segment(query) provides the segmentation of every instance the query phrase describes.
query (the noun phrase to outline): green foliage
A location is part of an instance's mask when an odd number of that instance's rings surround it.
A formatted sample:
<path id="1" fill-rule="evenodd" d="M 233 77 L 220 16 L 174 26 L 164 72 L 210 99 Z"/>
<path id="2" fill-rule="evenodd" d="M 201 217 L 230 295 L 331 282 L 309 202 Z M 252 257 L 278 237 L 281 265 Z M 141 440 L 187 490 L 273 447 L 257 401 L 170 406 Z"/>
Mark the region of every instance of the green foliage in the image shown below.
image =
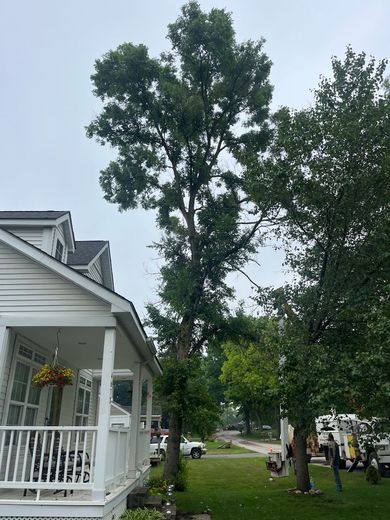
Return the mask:
<path id="1" fill-rule="evenodd" d="M 155 509 L 138 508 L 133 510 L 127 510 L 121 517 L 122 520 L 165 520 L 165 516 L 160 512 Z"/>
<path id="2" fill-rule="evenodd" d="M 176 491 L 186 491 L 188 487 L 189 471 L 188 461 L 186 460 L 184 456 L 179 456 L 179 468 L 177 473 L 173 481 L 174 485 Z"/>
<path id="3" fill-rule="evenodd" d="M 253 208 L 245 194 L 252 183 L 242 167 L 257 160 L 258 153 L 266 149 L 270 136 L 267 120 L 272 89 L 268 81 L 271 63 L 263 51 L 263 41 L 236 43 L 231 17 L 225 10 L 214 9 L 204 14 L 196 1 L 190 1 L 183 6 L 177 21 L 169 25 L 168 34 L 171 50 L 155 58 L 150 57 L 146 46 L 124 43 L 95 62 L 94 93 L 103 103 L 102 111 L 87 129 L 87 135 L 115 148 L 118 156 L 99 176 L 105 199 L 124 210 L 140 207 L 155 210 L 162 235 L 159 243 L 154 245 L 163 261 L 160 274 L 159 305 L 148 305 L 149 324 L 156 331 L 160 348 L 176 357 L 181 362 L 193 355 L 198 355 L 217 331 L 221 329 L 229 312 L 227 302 L 234 292 L 226 283 L 226 274 L 244 264 L 254 250 L 262 224 L 272 210 L 268 195 L 257 201 L 256 206 L 261 213 L 253 220 Z M 177 469 L 178 443 L 167 464 L 167 472 L 173 474 Z M 171 429 L 180 427 L 179 411 L 172 404 Z M 175 386 L 181 386 L 184 378 L 176 371 L 179 381 Z"/>
<path id="4" fill-rule="evenodd" d="M 225 342 L 224 351 L 226 359 L 222 367 L 221 379 L 225 386 L 225 395 L 227 399 L 242 408 L 248 425 L 254 410 L 264 410 L 276 401 L 277 393 L 279 350 L 279 340 L 278 325 L 276 320 L 264 318 L 257 319 L 246 317 L 246 337 L 241 336 L 238 340 Z"/>
<path id="5" fill-rule="evenodd" d="M 365 367 L 381 365 L 374 344 L 367 345 L 366 336 L 372 311 L 383 313 L 383 305 L 388 299 L 390 257 L 387 250 L 390 228 L 390 103 L 382 91 L 385 61 L 366 60 L 365 53 L 356 54 L 348 47 L 344 61 L 332 58 L 333 78 L 323 78 L 314 94 L 315 101 L 312 107 L 296 112 L 283 107 L 274 117 L 275 135 L 271 157 L 267 164 L 268 170 L 273 179 L 273 188 L 283 215 L 283 222 L 277 230 L 287 250 L 286 263 L 295 274 L 294 281 L 283 288 L 263 294 L 262 302 L 270 304 L 282 315 L 286 316 L 282 350 L 285 361 L 281 378 L 283 406 L 293 424 L 307 430 L 315 416 L 330 409 L 353 404 L 356 399 L 350 377 L 356 382 L 361 353 Z"/>
<path id="6" fill-rule="evenodd" d="M 163 368 L 163 375 L 156 380 L 155 387 L 156 395 L 160 398 L 165 412 L 169 414 L 174 413 L 179 414 L 185 426 L 185 430 L 195 432 L 204 439 L 215 431 L 220 419 L 220 408 L 215 402 L 212 395 L 208 391 L 209 382 L 203 370 L 200 358 L 190 358 L 182 362 L 178 362 L 174 357 L 165 357 L 160 360 Z"/>
<path id="7" fill-rule="evenodd" d="M 304 438 L 313 426 L 314 418 L 333 409 L 343 411 L 385 410 L 378 398 L 385 392 L 379 391 L 374 379 L 382 369 L 379 385 L 389 379 L 387 356 L 389 352 L 388 343 L 378 351 L 380 331 L 376 325 L 372 328 L 376 316 L 388 317 L 390 257 L 388 250 L 390 235 L 390 101 L 383 88 L 383 78 L 386 62 L 367 59 L 364 53 L 356 54 L 348 47 L 344 60 L 332 59 L 332 78 L 321 78 L 311 107 L 297 111 L 283 108 L 274 115 L 275 136 L 269 156 L 257 176 L 262 176 L 265 170 L 273 185 L 272 191 L 279 205 L 281 218 L 276 234 L 286 248 L 286 264 L 293 276 L 292 282 L 279 289 L 263 291 L 259 300 L 285 320 L 281 346 L 280 392 L 283 409 L 299 438 Z M 298 485 L 303 490 L 309 486 L 307 465 L 299 464 L 297 473 Z M 367 335 L 374 341 L 368 344 Z M 363 373 L 361 361 L 367 372 Z"/>
<path id="8" fill-rule="evenodd" d="M 149 494 L 153 496 L 157 495 L 161 496 L 164 503 L 168 500 L 168 484 L 167 480 L 162 477 L 164 476 L 151 476 L 147 483 Z"/>
<path id="9" fill-rule="evenodd" d="M 366 470 L 365 474 L 365 478 L 367 482 L 374 485 L 379 483 L 381 479 L 380 475 L 377 469 L 377 468 L 372 465 L 370 465 Z"/>

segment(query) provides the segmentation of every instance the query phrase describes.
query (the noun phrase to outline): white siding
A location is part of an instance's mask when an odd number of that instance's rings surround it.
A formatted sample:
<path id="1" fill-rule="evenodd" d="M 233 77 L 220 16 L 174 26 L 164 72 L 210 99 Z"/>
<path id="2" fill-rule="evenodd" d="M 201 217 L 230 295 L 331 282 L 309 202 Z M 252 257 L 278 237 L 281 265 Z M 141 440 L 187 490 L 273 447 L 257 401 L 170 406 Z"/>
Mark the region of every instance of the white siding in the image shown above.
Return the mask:
<path id="1" fill-rule="evenodd" d="M 60 425 L 64 426 L 74 425 L 74 412 L 76 393 L 76 389 L 78 388 L 77 381 L 77 374 L 74 379 L 73 385 L 64 386 L 63 391 L 63 395 L 61 404 Z"/>
<path id="2" fill-rule="evenodd" d="M 110 305 L 69 281 L 56 274 L 13 249 L 0 241 L 0 314 L 49 313 L 72 313 L 96 315 L 106 314 L 110 313 Z"/>
<path id="3" fill-rule="evenodd" d="M 101 284 L 103 284 L 103 278 L 101 262 L 100 256 L 92 265 L 90 269 L 90 271 L 85 273 L 86 275 L 95 281 Z"/>
<path id="4" fill-rule="evenodd" d="M 40 249 L 42 249 L 44 228 L 40 227 L 34 228 L 26 228 L 10 227 L 6 230 L 19 237 L 27 242 L 31 243 L 31 244 Z"/>

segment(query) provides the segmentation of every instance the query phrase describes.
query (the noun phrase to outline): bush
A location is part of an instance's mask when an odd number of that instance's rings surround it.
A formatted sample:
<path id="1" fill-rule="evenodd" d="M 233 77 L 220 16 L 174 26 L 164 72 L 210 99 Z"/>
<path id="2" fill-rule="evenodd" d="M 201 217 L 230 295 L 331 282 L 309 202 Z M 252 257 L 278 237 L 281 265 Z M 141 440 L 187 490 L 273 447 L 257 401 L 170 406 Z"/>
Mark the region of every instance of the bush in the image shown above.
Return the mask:
<path id="1" fill-rule="evenodd" d="M 147 483 L 149 494 L 154 496 L 158 495 L 162 496 L 163 503 L 167 502 L 168 496 L 168 482 L 161 476 L 153 476 L 155 477 L 150 477 Z"/>
<path id="2" fill-rule="evenodd" d="M 366 481 L 372 484 L 378 484 L 380 481 L 380 475 L 377 469 L 372 465 L 371 465 L 367 468 L 366 473 Z"/>
<path id="3" fill-rule="evenodd" d="M 133 510 L 127 510 L 121 517 L 122 520 L 166 520 L 165 516 L 160 512 L 155 509 L 138 508 Z"/>
<path id="4" fill-rule="evenodd" d="M 179 469 L 174 481 L 174 486 L 176 491 L 184 491 L 187 489 L 188 485 L 188 461 L 182 456 L 180 456 L 179 463 Z"/>

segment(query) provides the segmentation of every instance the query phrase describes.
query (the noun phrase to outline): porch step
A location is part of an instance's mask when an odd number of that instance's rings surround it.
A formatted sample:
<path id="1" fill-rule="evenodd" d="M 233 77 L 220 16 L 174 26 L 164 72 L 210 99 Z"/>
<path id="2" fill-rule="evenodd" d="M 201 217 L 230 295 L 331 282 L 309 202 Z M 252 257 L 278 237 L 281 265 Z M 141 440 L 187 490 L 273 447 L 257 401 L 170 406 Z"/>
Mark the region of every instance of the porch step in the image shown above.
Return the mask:
<path id="1" fill-rule="evenodd" d="M 145 487 L 139 487 L 134 489 L 127 497 L 127 509 L 131 509 L 139 507 L 144 507 L 145 501 L 147 500 L 148 496 L 148 489 L 145 485 Z"/>
<path id="2" fill-rule="evenodd" d="M 162 505 L 162 496 L 160 495 L 151 495 L 153 496 L 148 496 L 144 502 L 144 507 L 151 508 L 161 509 Z"/>

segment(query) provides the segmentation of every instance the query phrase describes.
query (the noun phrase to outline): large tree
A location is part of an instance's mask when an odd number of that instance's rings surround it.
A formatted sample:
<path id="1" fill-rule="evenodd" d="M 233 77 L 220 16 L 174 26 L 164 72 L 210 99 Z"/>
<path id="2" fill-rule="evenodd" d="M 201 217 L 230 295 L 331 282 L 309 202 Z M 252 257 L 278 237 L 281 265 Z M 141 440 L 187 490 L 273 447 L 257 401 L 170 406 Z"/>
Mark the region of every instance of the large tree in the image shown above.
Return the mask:
<path id="1" fill-rule="evenodd" d="M 273 181 L 273 192 L 280 203 L 282 220 L 278 230 L 286 249 L 286 264 L 292 275 L 293 281 L 279 290 L 264 293 L 263 302 L 271 303 L 284 318 L 281 371 L 282 406 L 295 428 L 297 455 L 297 485 L 302 490 L 309 489 L 309 478 L 305 455 L 307 435 L 313 424 L 313 418 L 331 408 L 359 407 L 363 386 L 359 381 L 359 355 L 362 369 L 375 368 L 376 372 L 360 374 L 360 378 L 376 377 L 380 368 L 378 342 L 367 343 L 374 335 L 368 316 L 375 310 L 385 311 L 383 307 L 388 298 L 390 268 L 388 247 L 390 236 L 390 103 L 382 84 L 386 62 L 367 59 L 364 53 L 358 55 L 348 48 L 344 60 L 332 59 L 333 77 L 321 79 L 310 108 L 296 111 L 283 108 L 275 115 L 275 137 L 266 167 Z M 382 328 L 376 327 L 376 338 L 379 339 L 386 321 L 381 319 Z"/>
<path id="2" fill-rule="evenodd" d="M 100 183 L 107 200 L 126 210 L 140 206 L 156 210 L 161 239 L 156 246 L 163 260 L 159 290 L 160 306 L 149 306 L 149 323 L 156 329 L 159 344 L 178 364 L 177 373 L 186 374 L 188 358 L 199 353 L 218 327 L 227 311 L 226 301 L 233 293 L 225 281 L 227 273 L 243 265 L 251 251 L 250 247 L 270 209 L 268 191 L 262 186 L 251 187 L 258 193 L 256 207 L 248 205 L 247 190 L 248 179 L 239 164 L 254 162 L 258 153 L 265 150 L 270 135 L 266 121 L 272 90 L 268 81 L 270 62 L 262 49 L 264 41 L 236 43 L 230 14 L 223 10 L 213 9 L 208 13 L 202 12 L 197 2 L 191 1 L 184 6 L 178 20 L 167 28 L 171 50 L 151 59 L 145 46 L 126 43 L 97 60 L 92 78 L 95 88 L 94 92 L 103 102 L 102 112 L 89 126 L 87 132 L 90 137 L 95 136 L 102 144 L 109 143 L 117 150 L 117 159 L 101 172 Z M 178 471 L 179 443 L 184 411 L 178 406 L 173 408 L 170 418 L 170 439 L 165 475 L 172 478 Z M 180 378 L 181 388 L 185 391 L 185 382 Z"/>

